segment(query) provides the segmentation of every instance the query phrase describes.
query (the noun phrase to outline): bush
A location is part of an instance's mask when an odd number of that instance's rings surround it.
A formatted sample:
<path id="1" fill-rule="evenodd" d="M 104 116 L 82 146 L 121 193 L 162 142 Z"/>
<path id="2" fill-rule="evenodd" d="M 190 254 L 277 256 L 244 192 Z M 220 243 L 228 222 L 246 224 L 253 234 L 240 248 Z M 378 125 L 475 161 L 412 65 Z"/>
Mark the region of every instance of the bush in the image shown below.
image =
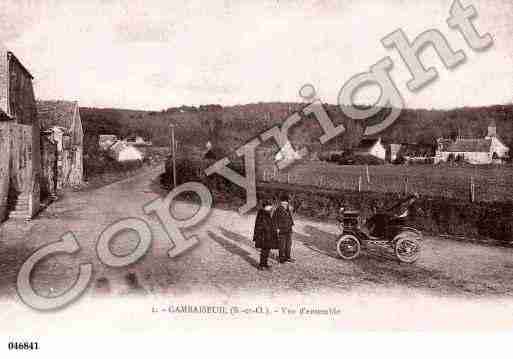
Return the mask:
<path id="1" fill-rule="evenodd" d="M 91 152 L 86 156 L 84 156 L 84 176 L 86 180 L 108 173 L 119 173 L 131 171 L 140 168 L 142 165 L 142 161 L 136 160 L 138 161 L 118 162 L 112 159 L 105 154 L 96 150 L 95 152 Z"/>
<path id="2" fill-rule="evenodd" d="M 429 233 L 440 233 L 465 236 L 472 238 L 490 238 L 508 243 L 513 240 L 513 203 L 473 203 L 463 200 L 450 200 L 425 196 L 417 201 L 415 208 L 410 219 L 410 225 Z M 294 198 L 293 204 L 298 214 L 321 220 L 336 220 L 341 205 L 359 210 L 366 219 L 373 213 L 373 208 L 386 206 L 404 197 L 404 194 L 396 193 L 362 192 L 322 190 L 304 186 L 281 184 L 262 184 L 257 187 L 258 197 L 262 199 L 275 199 L 285 192 L 290 194 Z M 182 160 L 177 162 L 178 183 L 184 183 L 188 181 L 198 181 L 203 183 L 211 190 L 217 202 L 228 202 L 234 207 L 240 206 L 246 195 L 245 190 L 220 175 L 205 176 L 204 169 L 212 165 L 214 161 L 204 161 Z M 244 174 L 242 162 L 235 162 L 230 166 L 237 172 Z M 170 174 L 166 172 L 161 177 L 163 181 L 168 181 Z"/>
<path id="3" fill-rule="evenodd" d="M 341 165 L 382 165 L 386 163 L 385 161 L 379 158 L 372 156 L 355 155 L 352 155 L 348 156 L 343 156 L 337 163 Z"/>
<path id="4" fill-rule="evenodd" d="M 177 175 L 176 177 L 178 185 L 188 182 L 193 181 L 201 181 L 201 177 L 197 175 L 202 171 L 201 162 L 193 161 L 189 159 L 177 159 L 176 164 Z M 162 185 L 166 187 L 172 186 L 173 182 L 173 172 L 172 159 L 173 158 L 169 157 L 166 162 L 165 167 L 165 172 L 161 176 L 160 180 Z"/>

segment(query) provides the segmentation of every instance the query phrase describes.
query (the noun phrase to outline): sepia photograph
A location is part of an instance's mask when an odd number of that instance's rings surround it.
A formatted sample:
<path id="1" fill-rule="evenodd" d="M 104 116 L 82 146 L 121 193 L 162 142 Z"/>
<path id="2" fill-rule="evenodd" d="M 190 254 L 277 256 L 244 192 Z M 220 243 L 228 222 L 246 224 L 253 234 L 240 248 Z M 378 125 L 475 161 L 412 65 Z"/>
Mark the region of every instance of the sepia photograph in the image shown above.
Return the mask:
<path id="1" fill-rule="evenodd" d="M 207 0 L 3 0 L 0 9 L 0 321 L 1 344 L 9 355 L 20 351 L 45 352 L 44 336 L 166 334 L 176 331 L 213 333 L 257 331 L 303 332 L 509 332 L 513 327 L 513 5 L 510 0 Z"/>

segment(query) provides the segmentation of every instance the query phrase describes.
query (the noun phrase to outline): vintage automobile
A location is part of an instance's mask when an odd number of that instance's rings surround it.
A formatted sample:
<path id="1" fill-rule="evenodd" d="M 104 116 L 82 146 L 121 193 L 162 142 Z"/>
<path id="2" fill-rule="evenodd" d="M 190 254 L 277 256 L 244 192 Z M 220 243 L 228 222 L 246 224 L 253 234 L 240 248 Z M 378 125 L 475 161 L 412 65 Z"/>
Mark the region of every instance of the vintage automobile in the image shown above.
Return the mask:
<path id="1" fill-rule="evenodd" d="M 362 225 L 363 219 L 358 211 L 348 210 L 342 207 L 339 214 L 339 225 L 342 231 L 337 243 L 337 251 L 340 257 L 347 260 L 351 260 L 357 258 L 360 254 L 363 248 L 373 245 L 392 249 L 397 259 L 402 262 L 407 263 L 413 263 L 419 258 L 421 250 L 422 233 L 417 229 L 404 225 L 405 220 L 409 215 L 411 207 L 417 196 L 411 196 L 400 204 L 388 209 L 376 213 Z"/>

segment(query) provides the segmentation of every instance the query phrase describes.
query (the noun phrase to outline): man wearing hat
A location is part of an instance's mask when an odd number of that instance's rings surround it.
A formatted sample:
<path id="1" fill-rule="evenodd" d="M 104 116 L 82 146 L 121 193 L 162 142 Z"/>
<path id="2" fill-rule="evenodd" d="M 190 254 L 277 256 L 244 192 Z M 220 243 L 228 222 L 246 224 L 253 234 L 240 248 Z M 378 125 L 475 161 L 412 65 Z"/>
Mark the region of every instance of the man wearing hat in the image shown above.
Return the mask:
<path id="1" fill-rule="evenodd" d="M 273 214 L 273 220 L 275 224 L 277 231 L 280 247 L 279 252 L 279 259 L 280 263 L 291 262 L 296 261 L 291 257 L 292 235 L 292 228 L 294 225 L 294 223 L 291 212 L 291 207 L 289 204 L 289 200 L 288 195 L 284 194 L 279 197 L 280 202 Z"/>
<path id="2" fill-rule="evenodd" d="M 277 236 L 277 232 L 271 213 L 273 208 L 270 201 L 262 200 L 259 204 L 255 222 L 254 233 L 253 239 L 255 243 L 255 247 L 260 249 L 260 263 L 258 267 L 259 270 L 266 270 L 270 269 L 268 262 L 268 258 L 271 250 L 280 248 Z"/>

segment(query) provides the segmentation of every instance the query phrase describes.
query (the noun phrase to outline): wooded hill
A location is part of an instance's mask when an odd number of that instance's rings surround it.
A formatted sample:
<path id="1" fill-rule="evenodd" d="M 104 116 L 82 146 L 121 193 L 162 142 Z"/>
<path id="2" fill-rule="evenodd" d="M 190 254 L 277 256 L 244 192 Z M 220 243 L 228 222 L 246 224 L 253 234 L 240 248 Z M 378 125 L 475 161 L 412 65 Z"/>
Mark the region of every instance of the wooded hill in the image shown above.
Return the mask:
<path id="1" fill-rule="evenodd" d="M 169 146 L 169 124 L 175 124 L 177 141 L 183 145 L 204 147 L 207 140 L 227 152 L 232 152 L 247 141 L 275 125 L 279 125 L 291 114 L 302 109 L 306 104 L 294 103 L 258 103 L 237 106 L 225 107 L 218 105 L 172 108 L 158 112 L 115 109 L 81 108 L 81 113 L 86 139 L 86 147 L 95 146 L 98 134 L 115 134 L 122 137 L 138 134 L 151 140 L 156 146 Z M 486 135 L 487 127 L 493 118 L 496 122 L 498 135 L 505 144 L 513 148 L 513 104 L 482 107 L 469 107 L 447 110 L 405 109 L 395 123 L 377 136 L 381 136 L 384 142 L 393 143 L 408 143 L 431 144 L 438 138 L 459 136 L 481 138 Z M 364 131 L 364 121 L 357 121 L 347 118 L 337 105 L 324 105 L 335 124 L 344 123 L 347 131 L 329 143 L 322 146 L 322 150 L 346 149 L 356 146 L 361 139 Z M 321 149 L 318 139 L 322 133 L 317 121 L 312 119 L 303 121 L 293 128 L 290 138 L 294 144 L 307 146 L 315 150 Z M 383 117 L 383 111 L 391 111 L 383 108 L 371 121 Z M 269 147 L 274 142 L 269 141 Z"/>

